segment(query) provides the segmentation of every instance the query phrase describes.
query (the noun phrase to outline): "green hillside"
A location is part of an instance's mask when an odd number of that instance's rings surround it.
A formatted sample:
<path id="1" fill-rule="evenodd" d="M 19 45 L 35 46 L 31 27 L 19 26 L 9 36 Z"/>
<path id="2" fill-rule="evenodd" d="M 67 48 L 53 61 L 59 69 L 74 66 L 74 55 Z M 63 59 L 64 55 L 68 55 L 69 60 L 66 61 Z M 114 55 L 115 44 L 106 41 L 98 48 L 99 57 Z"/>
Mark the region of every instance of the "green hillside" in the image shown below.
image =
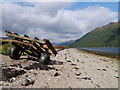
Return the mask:
<path id="1" fill-rule="evenodd" d="M 120 28 L 120 25 L 118 25 L 118 22 L 113 22 L 111 23 L 110 23 L 107 25 L 100 27 L 99 27 L 94 30 L 93 30 L 85 35 L 81 38 L 77 40 L 70 45 L 70 47 L 117 47 L 119 46 L 120 48 L 120 42 L 118 42 L 118 37 L 120 40 L 120 30 L 119 32 Z"/>

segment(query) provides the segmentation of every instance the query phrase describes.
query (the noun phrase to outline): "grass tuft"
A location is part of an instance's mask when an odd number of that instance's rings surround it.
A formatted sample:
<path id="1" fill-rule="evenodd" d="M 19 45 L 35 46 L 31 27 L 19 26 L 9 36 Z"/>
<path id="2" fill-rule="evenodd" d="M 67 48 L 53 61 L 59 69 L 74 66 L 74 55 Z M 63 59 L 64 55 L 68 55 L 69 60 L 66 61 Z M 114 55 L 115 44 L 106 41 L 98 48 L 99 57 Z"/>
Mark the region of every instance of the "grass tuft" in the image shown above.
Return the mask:
<path id="1" fill-rule="evenodd" d="M 11 43 L 6 42 L 2 41 L 2 44 L 0 46 L 0 54 L 4 55 L 8 55 L 9 54 L 9 50 L 11 46 Z"/>

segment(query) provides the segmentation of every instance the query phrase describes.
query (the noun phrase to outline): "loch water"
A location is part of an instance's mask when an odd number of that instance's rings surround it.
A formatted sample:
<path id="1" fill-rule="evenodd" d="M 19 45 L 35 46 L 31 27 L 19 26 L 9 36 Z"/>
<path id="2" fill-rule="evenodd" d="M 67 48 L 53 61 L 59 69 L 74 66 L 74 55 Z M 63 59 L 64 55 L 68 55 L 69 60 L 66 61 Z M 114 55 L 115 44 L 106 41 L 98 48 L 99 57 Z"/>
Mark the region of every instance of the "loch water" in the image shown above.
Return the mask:
<path id="1" fill-rule="evenodd" d="M 112 56 L 116 56 L 120 55 L 120 47 L 81 47 L 77 49 L 81 49 L 86 50 L 93 51 L 103 54 Z"/>

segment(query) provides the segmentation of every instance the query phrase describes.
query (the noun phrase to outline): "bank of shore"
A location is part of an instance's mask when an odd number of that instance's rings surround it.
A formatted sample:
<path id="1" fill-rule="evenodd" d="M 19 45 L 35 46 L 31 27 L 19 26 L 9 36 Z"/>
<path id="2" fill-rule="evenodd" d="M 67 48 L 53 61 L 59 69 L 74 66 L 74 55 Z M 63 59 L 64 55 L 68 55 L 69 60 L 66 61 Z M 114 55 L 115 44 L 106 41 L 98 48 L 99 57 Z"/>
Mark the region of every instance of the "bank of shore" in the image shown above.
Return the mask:
<path id="1" fill-rule="evenodd" d="M 10 67 L 10 68 L 24 71 L 24 73 L 16 75 L 15 77 L 11 77 L 7 80 L 2 81 L 1 83 L 3 87 L 10 88 L 10 87 L 13 88 L 118 88 L 118 77 L 119 79 L 118 72 L 118 62 L 117 58 L 113 58 L 94 54 L 80 50 L 74 49 L 65 49 L 63 50 L 58 52 L 57 56 L 51 56 L 51 60 L 50 65 L 45 66 L 43 67 L 39 66 L 38 62 L 30 60 L 29 60 L 25 57 L 23 57 L 19 60 L 16 61 L 11 59 L 7 56 L 0 55 L 1 59 L 1 67 L 3 68 Z"/>

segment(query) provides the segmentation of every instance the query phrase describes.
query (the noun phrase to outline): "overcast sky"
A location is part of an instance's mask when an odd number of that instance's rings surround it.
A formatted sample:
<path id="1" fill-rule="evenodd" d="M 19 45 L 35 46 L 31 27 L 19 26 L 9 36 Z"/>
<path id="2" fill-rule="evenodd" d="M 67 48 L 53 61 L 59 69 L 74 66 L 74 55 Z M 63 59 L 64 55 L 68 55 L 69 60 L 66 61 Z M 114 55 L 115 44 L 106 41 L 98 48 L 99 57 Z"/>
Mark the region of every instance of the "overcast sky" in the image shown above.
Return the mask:
<path id="1" fill-rule="evenodd" d="M 117 5 L 118 3 L 117 2 L 107 3 L 101 3 L 89 2 L 91 3 L 77 2 L 72 3 L 70 2 L 59 2 L 57 3 L 53 2 L 49 2 L 29 3 L 17 2 L 11 3 L 7 2 L 2 4 L 2 30 L 10 30 L 10 31 L 19 33 L 21 35 L 27 34 L 32 38 L 36 36 L 40 38 L 40 39 L 44 39 L 45 38 L 50 40 L 51 42 L 56 43 L 64 42 L 66 41 L 79 39 L 82 36 L 92 30 L 96 28 L 107 24 L 110 22 L 117 21 L 118 14 L 117 9 L 118 9 Z"/>

